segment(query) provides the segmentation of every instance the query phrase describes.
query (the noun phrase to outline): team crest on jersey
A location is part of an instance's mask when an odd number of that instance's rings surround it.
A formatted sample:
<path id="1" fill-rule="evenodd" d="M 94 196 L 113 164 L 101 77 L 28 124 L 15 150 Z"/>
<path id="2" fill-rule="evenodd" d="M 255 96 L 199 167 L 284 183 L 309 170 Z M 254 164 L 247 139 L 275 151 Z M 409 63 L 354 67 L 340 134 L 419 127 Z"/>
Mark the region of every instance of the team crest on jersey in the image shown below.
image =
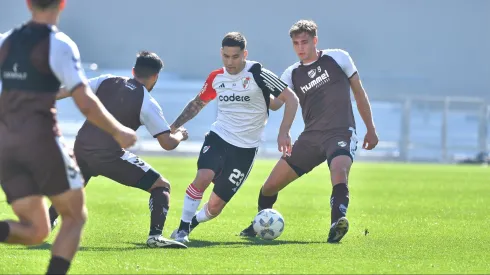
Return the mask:
<path id="1" fill-rule="evenodd" d="M 207 152 L 209 150 L 210 146 L 204 146 L 202 152 L 203 154 Z"/>
<path id="2" fill-rule="evenodd" d="M 250 77 L 244 77 L 246 78 L 242 78 L 242 84 L 244 89 L 247 89 L 249 85 L 250 81 Z"/>
<path id="3" fill-rule="evenodd" d="M 347 144 L 347 142 L 343 141 L 339 141 L 338 144 L 340 147 L 345 147 Z"/>
<path id="4" fill-rule="evenodd" d="M 314 69 L 310 69 L 312 70 L 308 71 L 308 75 L 310 78 L 314 78 L 316 75 L 316 70 Z"/>

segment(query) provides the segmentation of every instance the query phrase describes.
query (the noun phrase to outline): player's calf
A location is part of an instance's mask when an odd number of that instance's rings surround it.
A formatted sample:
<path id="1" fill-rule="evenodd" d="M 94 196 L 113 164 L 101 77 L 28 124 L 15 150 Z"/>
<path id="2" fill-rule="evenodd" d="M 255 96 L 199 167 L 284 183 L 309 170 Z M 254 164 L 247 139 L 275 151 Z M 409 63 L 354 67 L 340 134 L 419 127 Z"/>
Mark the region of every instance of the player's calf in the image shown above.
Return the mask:
<path id="1" fill-rule="evenodd" d="M 348 179 L 348 175 L 352 162 L 351 157 L 344 155 L 339 155 L 332 160 L 330 164 L 330 171 L 333 188 L 330 200 L 331 210 L 331 225 L 337 222 L 341 218 L 346 216 L 347 211 L 349 203 L 349 191 L 347 183 Z"/>
<path id="2" fill-rule="evenodd" d="M 176 230 L 172 233 L 171 237 L 177 241 L 182 242 L 190 242 L 188 237 L 191 231 L 201 223 L 206 222 L 217 217 L 222 211 L 227 203 L 220 198 L 213 192 L 211 195 L 210 200 L 204 205 L 202 209 L 193 216 L 191 221 L 189 225 L 182 226 L 183 222 L 181 222 L 181 226 Z"/>
<path id="3" fill-rule="evenodd" d="M 41 196 L 31 196 L 15 200 L 12 204 L 12 208 L 17 217 L 19 217 L 19 222 L 13 221 L 4 221 L 0 222 L 0 242 L 15 244 L 34 245 L 41 244 L 48 236 L 50 229 L 47 216 L 46 206 Z"/>
<path id="4" fill-rule="evenodd" d="M 207 203 L 203 206 L 199 212 L 193 217 L 190 226 L 190 230 L 192 230 L 201 223 L 209 221 L 217 217 L 221 212 L 227 203 L 225 202 L 219 198 L 216 199 L 216 194 L 212 193 L 211 192 L 211 197 Z"/>
<path id="5" fill-rule="evenodd" d="M 195 218 L 196 212 L 200 204 L 204 192 L 208 187 L 212 181 L 215 175 L 214 171 L 210 169 L 199 169 L 196 176 L 194 180 L 188 187 L 185 194 L 184 199 L 184 203 L 182 212 L 181 221 L 178 229 L 177 229 L 172 233 L 171 238 L 177 239 L 177 235 L 182 236 L 178 239 L 186 241 L 185 236 L 188 236 L 190 232 L 195 226 L 191 228 L 191 224 L 197 225 L 198 223 Z"/>
<path id="6" fill-rule="evenodd" d="M 83 189 L 73 189 L 62 193 L 62 194 L 50 197 L 54 207 L 58 210 L 62 220 L 61 228 L 53 244 L 52 251 L 52 257 L 49 264 L 47 274 L 66 274 L 71 264 L 71 261 L 78 249 L 84 225 L 87 219 L 87 210 L 85 206 L 85 195 Z"/>

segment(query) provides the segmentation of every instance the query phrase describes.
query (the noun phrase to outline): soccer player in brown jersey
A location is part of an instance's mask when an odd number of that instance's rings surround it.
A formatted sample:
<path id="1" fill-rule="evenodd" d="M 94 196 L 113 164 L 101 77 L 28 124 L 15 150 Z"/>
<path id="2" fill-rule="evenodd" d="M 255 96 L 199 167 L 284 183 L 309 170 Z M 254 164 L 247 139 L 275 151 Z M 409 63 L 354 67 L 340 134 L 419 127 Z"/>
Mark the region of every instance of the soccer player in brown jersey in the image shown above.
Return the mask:
<path id="1" fill-rule="evenodd" d="M 349 225 L 346 215 L 349 200 L 348 177 L 357 148 L 356 127 L 351 103 L 350 90 L 352 90 L 360 114 L 367 129 L 363 144 L 363 149 L 372 150 L 377 145 L 378 139 L 372 116 L 370 104 L 366 93 L 363 87 L 356 67 L 350 55 L 344 50 L 337 49 L 317 50 L 318 39 L 316 22 L 308 20 L 300 20 L 292 26 L 289 33 L 293 43 L 293 47 L 300 61 L 287 68 L 281 76 L 281 80 L 294 90 L 300 101 L 305 127 L 293 146 L 291 154 L 279 160 L 261 189 L 258 200 L 258 210 L 272 208 L 277 199 L 279 191 L 298 178 L 309 172 L 317 166 L 327 161 L 330 171 L 331 181 L 333 188 L 330 200 L 331 208 L 331 226 L 327 242 L 332 243 L 338 243 L 348 231 Z M 256 236 L 252 224 L 241 232 L 240 236 Z"/>
<path id="2" fill-rule="evenodd" d="M 74 145 L 74 153 L 81 172 L 87 184 L 93 177 L 102 176 L 109 178 L 118 183 L 145 191 L 150 193 L 149 203 L 150 215 L 150 228 L 147 240 L 148 248 L 187 248 L 184 244 L 163 237 L 162 234 L 170 204 L 170 182 L 141 158 L 130 151 L 120 147 L 111 136 L 102 131 L 87 121 L 85 121 L 78 133 Z M 155 52 L 142 51 L 137 54 L 136 61 L 132 71 L 132 78 L 107 74 L 87 80 L 89 85 L 101 102 L 114 117 L 124 125 L 136 131 L 142 126 L 157 140 L 162 148 L 166 150 L 173 150 L 183 141 L 188 139 L 187 131 L 180 127 L 172 134 L 158 102 L 150 95 L 158 80 L 159 74 L 163 67 L 163 62 Z M 56 225 L 58 216 L 55 208 L 51 207 L 49 211 L 52 228 Z M 61 89 L 56 98 L 60 99 L 69 96 L 65 89 Z"/>
<path id="3" fill-rule="evenodd" d="M 48 197 L 61 215 L 62 221 L 60 230 L 52 246 L 51 259 L 47 270 L 47 274 L 65 274 L 69 269 L 72 260 L 78 249 L 87 213 L 85 205 L 84 181 L 77 165 L 64 147 L 56 119 L 55 97 L 61 84 L 65 86 L 73 98 L 77 106 L 90 122 L 112 137 L 118 145 L 124 148 L 132 146 L 136 140 L 135 132 L 117 121 L 104 107 L 89 87 L 85 74 L 81 66 L 80 54 L 77 45 L 65 34 L 56 28 L 59 16 L 65 5 L 65 0 L 28 0 L 27 4 L 32 14 L 31 20 L 0 37 L 0 79 L 2 83 L 0 102 L 0 182 L 9 203 L 18 220 L 0 220 L 0 243 L 31 245 L 41 244 L 48 236 L 50 229 L 47 207 L 43 197 Z"/>

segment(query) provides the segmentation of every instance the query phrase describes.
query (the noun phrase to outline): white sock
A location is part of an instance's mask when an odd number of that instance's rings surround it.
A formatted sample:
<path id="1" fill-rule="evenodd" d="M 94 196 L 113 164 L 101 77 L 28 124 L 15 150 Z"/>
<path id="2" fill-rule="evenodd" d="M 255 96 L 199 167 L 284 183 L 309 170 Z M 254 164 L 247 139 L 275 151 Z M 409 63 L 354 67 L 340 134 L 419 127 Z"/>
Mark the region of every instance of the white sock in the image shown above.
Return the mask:
<path id="1" fill-rule="evenodd" d="M 216 217 L 211 215 L 208 210 L 208 203 L 206 203 L 203 207 L 196 215 L 196 220 L 200 223 L 206 222 Z"/>
<path id="2" fill-rule="evenodd" d="M 203 192 L 194 187 L 191 183 L 186 190 L 186 194 L 184 198 L 184 202 L 182 214 L 181 219 L 183 222 L 190 223 L 198 208 L 202 199 L 203 193 Z"/>

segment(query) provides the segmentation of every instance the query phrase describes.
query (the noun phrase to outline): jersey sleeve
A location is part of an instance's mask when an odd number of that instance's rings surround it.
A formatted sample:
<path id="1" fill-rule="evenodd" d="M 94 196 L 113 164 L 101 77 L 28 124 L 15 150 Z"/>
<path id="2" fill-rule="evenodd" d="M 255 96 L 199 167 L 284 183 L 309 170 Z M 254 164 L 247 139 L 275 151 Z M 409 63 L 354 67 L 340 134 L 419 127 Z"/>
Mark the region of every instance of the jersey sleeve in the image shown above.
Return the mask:
<path id="1" fill-rule="evenodd" d="M 199 94 L 199 98 L 204 101 L 210 101 L 216 98 L 217 94 L 216 90 L 213 88 L 213 84 L 214 80 L 218 74 L 222 73 L 225 71 L 223 69 L 219 69 L 214 71 L 210 73 L 203 86 Z"/>
<path id="2" fill-rule="evenodd" d="M 87 80 L 85 73 L 81 65 L 80 54 L 77 46 L 66 34 L 59 32 L 51 35 L 50 60 L 50 65 L 52 70 L 61 83 L 68 91 L 72 92 L 75 88 L 81 84 L 86 84 Z"/>
<path id="3" fill-rule="evenodd" d="M 114 76 L 109 74 L 105 74 L 100 76 L 88 79 L 88 83 L 91 89 L 94 93 L 96 93 L 102 82 Z"/>
<path id="4" fill-rule="evenodd" d="M 289 67 L 283 72 L 280 79 L 285 83 L 293 90 L 294 90 L 294 87 L 292 81 L 292 69 Z"/>
<path id="5" fill-rule="evenodd" d="M 142 107 L 140 114 L 140 122 L 145 126 L 148 131 L 153 137 L 157 137 L 157 136 L 166 132 L 170 131 L 169 125 L 164 117 L 163 112 L 160 106 L 156 100 L 145 90 L 144 93 L 144 97 Z"/>
<path id="6" fill-rule="evenodd" d="M 349 53 L 346 51 L 339 49 L 333 49 L 331 50 L 326 50 L 325 53 L 326 53 L 332 57 L 337 62 L 344 72 L 348 78 L 350 78 L 355 74 L 357 73 L 357 69 Z"/>
<path id="7" fill-rule="evenodd" d="M 269 70 L 263 67 L 258 62 L 252 66 L 250 70 L 253 74 L 254 78 L 258 85 L 263 91 L 273 95 L 273 96 L 278 97 L 282 92 L 288 86 L 285 82 L 278 78 L 279 77 Z"/>
<path id="8" fill-rule="evenodd" d="M 10 34 L 13 31 L 9 31 L 7 32 L 2 34 L 1 32 L 0 35 L 0 47 L 1 47 L 3 43 Z M 0 95 L 2 91 L 2 82 L 0 78 Z"/>

